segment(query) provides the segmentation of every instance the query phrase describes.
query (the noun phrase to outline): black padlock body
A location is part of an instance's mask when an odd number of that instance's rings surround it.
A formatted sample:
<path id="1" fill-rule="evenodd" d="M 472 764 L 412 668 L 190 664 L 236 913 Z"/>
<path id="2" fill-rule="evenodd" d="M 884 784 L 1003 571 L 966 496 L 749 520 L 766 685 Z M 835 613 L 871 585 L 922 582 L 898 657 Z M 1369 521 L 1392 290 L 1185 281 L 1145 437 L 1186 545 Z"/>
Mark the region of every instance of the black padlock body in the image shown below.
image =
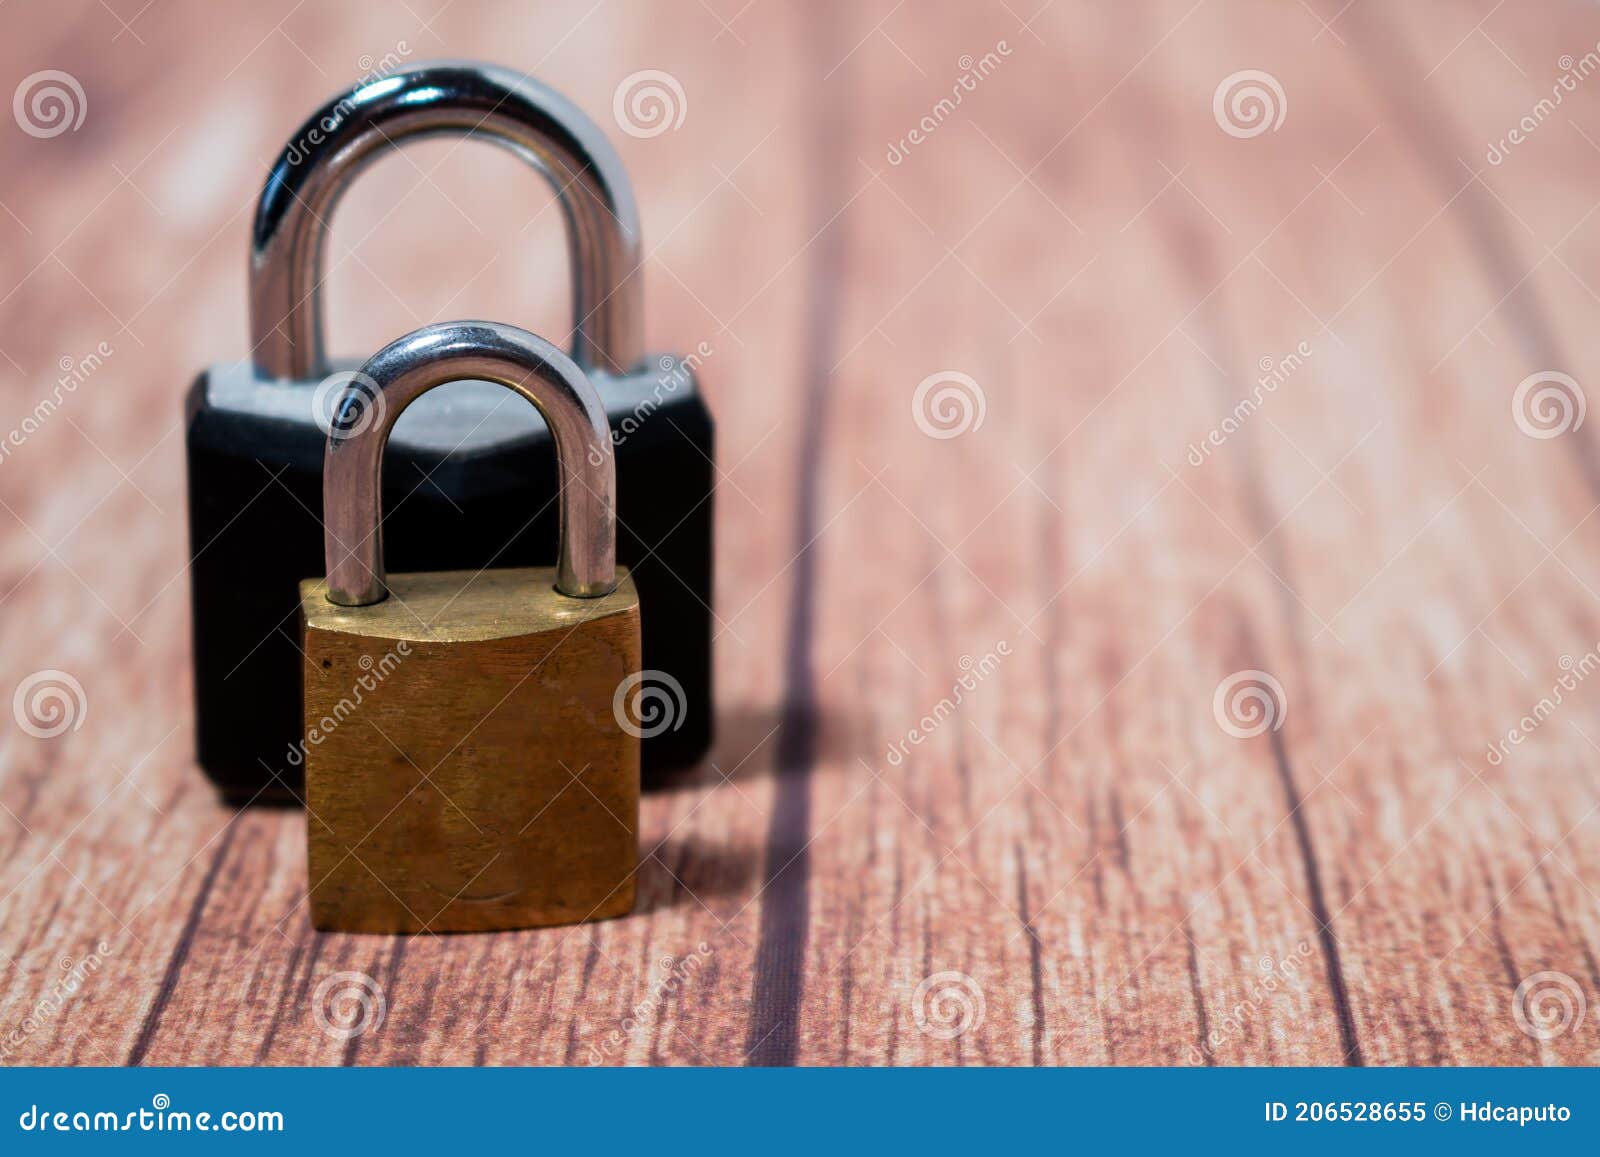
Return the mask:
<path id="1" fill-rule="evenodd" d="M 219 403 L 215 382 L 225 373 L 236 386 L 250 371 L 220 367 L 199 376 L 186 400 L 197 759 L 226 800 L 236 804 L 297 801 L 303 787 L 301 669 L 297 616 L 299 580 L 323 573 L 322 466 L 326 435 L 311 417 L 311 383 L 256 383 L 253 396 Z M 617 474 L 618 561 L 630 568 L 640 596 L 644 669 L 670 674 L 684 692 L 675 725 L 642 739 L 645 781 L 699 760 L 712 740 L 713 422 L 688 366 L 663 357 L 661 372 L 595 379 L 612 423 Z M 384 546 L 388 570 L 403 572 L 553 565 L 559 536 L 554 442 L 532 407 L 509 391 L 486 383 L 456 383 L 421 398 L 397 421 L 383 465 Z M 477 391 L 477 406 L 456 404 L 463 387 Z"/>

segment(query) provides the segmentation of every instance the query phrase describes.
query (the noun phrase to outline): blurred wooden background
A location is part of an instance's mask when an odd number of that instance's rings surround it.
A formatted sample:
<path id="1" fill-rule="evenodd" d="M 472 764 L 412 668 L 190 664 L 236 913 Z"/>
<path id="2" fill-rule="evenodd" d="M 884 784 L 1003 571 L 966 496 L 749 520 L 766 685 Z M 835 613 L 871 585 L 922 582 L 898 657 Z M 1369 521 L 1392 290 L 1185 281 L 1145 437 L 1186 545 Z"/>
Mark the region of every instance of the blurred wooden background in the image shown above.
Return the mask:
<path id="1" fill-rule="evenodd" d="M 1600 377 L 1591 335 L 1600 282 L 1600 88 L 1597 10 L 1583 3 L 1183 0 L 1137 3 L 470 2 L 335 5 L 67 0 L 0 7 L 5 84 L 54 68 L 81 83 L 83 123 L 46 138 L 5 123 L 0 211 L 0 431 L 20 431 L 62 372 L 107 344 L 103 363 L 0 460 L 0 691 L 61 670 L 84 688 L 71 728 L 53 739 L 0 727 L 0 1054 L 6 1063 L 1524 1064 L 1599 1061 L 1600 906 L 1600 686 L 1582 682 L 1600 639 L 1600 421 L 1548 436 L 1513 404 L 1530 375 L 1569 374 L 1568 402 Z M 703 372 L 720 425 L 719 745 L 709 766 L 645 800 L 639 911 L 612 923 L 518 934 L 410 939 L 313 935 L 306 918 L 303 816 L 221 808 L 192 763 L 180 397 L 199 368 L 244 352 L 246 229 L 267 163 L 308 110 L 379 61 L 474 56 L 531 70 L 608 125 L 624 78 L 658 68 L 682 85 L 683 124 L 652 138 L 615 133 L 643 206 L 650 350 L 714 349 Z M 542 181 L 496 150 L 432 141 L 381 163 L 341 208 L 332 253 L 333 347 L 358 354 L 426 321 L 481 315 L 566 334 L 562 238 Z M 1277 728 L 1249 738 L 1213 701 L 1233 674 L 1266 673 Z M 913 409 L 919 383 L 945 372 L 975 405 L 957 437 Z M 357 1036 L 327 1029 L 318 1011 L 369 982 L 384 1004 Z M 1270 76 L 1266 131 L 1216 92 L 1246 69 Z M 906 740 L 966 676 L 972 687 L 923 743 Z M 1268 367 L 1282 379 L 1232 419 Z M 1488 753 L 1539 709 L 1525 740 Z"/>

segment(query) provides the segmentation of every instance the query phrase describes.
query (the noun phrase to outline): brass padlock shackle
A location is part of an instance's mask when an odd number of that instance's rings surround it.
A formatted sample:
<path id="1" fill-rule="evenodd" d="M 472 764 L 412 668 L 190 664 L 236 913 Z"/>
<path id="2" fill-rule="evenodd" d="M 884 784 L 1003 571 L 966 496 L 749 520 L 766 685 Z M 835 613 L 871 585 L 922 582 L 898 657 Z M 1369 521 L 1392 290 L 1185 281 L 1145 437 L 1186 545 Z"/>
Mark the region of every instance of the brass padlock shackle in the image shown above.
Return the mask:
<path id="1" fill-rule="evenodd" d="M 642 357 L 641 241 L 637 209 L 623 164 L 603 132 L 577 106 L 553 90 L 512 69 L 450 61 L 416 65 L 381 79 L 365 80 L 317 110 L 287 145 L 269 174 L 258 204 L 252 235 L 250 285 L 252 347 L 255 366 L 268 377 L 303 380 L 327 375 L 320 289 L 327 224 L 341 195 L 368 164 L 403 142 L 439 134 L 480 135 L 505 146 L 541 171 L 554 187 L 565 218 L 576 313 L 572 358 L 588 371 L 628 372 Z"/>
<path id="2" fill-rule="evenodd" d="M 615 467 L 608 416 L 597 390 L 574 361 L 549 342 L 517 327 L 490 322 L 469 321 L 429 325 L 394 341 L 376 353 L 346 387 L 337 402 L 325 450 L 323 484 L 327 600 L 338 605 L 359 606 L 380 602 L 387 594 L 382 542 L 381 459 L 394 423 L 409 404 L 438 385 L 461 380 L 491 380 L 518 392 L 540 410 L 554 441 L 560 489 L 560 538 L 555 589 L 568 597 L 589 598 L 610 594 L 616 587 Z"/>

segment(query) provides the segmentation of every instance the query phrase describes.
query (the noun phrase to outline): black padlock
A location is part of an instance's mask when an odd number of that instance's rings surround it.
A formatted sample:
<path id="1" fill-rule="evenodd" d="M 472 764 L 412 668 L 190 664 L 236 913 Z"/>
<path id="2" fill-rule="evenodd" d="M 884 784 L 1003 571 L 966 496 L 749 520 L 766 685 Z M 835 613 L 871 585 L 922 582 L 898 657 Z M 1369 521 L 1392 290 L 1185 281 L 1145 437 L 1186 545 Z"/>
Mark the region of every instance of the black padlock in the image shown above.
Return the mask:
<path id="1" fill-rule="evenodd" d="M 619 158 L 600 129 L 569 100 L 512 69 L 453 62 L 422 65 L 360 84 L 317 111 L 291 140 L 266 179 L 253 226 L 250 272 L 251 356 L 201 373 L 186 399 L 197 746 L 200 764 L 230 802 L 298 798 L 302 783 L 300 653 L 295 636 L 299 581 L 322 564 L 321 473 L 325 441 L 340 397 L 358 375 L 359 357 L 334 367 L 324 357 L 320 293 L 326 225 L 340 196 L 360 170 L 391 147 L 426 135 L 461 134 L 501 143 L 542 171 L 556 189 L 567 231 L 577 319 L 571 354 L 598 387 L 612 425 L 619 494 L 616 553 L 633 574 L 643 608 L 643 675 L 618 691 L 617 711 L 648 690 L 656 710 L 639 727 L 645 775 L 696 761 L 711 743 L 713 424 L 694 375 L 707 347 L 686 358 L 641 355 L 640 229 L 632 191 Z M 394 570 L 419 571 L 550 565 L 558 536 L 554 446 L 542 419 L 498 385 L 474 381 L 435 390 L 410 407 L 393 428 L 383 467 L 383 505 Z"/>

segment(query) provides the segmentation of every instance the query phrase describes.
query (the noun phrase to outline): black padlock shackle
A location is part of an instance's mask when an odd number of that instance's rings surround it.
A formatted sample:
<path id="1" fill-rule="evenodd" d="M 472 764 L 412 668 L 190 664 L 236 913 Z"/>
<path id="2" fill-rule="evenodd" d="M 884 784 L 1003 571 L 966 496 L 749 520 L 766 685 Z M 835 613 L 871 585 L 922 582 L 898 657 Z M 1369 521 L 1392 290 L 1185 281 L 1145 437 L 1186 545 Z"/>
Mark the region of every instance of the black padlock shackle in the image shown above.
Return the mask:
<path id="1" fill-rule="evenodd" d="M 321 293 L 326 229 L 338 199 L 366 166 L 400 143 L 441 133 L 480 136 L 503 145 L 544 173 L 556 190 L 566 226 L 576 314 L 572 358 L 587 370 L 622 374 L 639 362 L 642 344 L 641 242 L 637 208 L 621 161 L 601 129 L 567 98 L 513 69 L 462 62 L 420 64 L 381 79 L 366 80 L 318 109 L 287 145 L 270 172 L 258 204 L 252 236 L 250 298 L 253 359 L 258 370 L 267 377 L 303 380 L 327 374 Z"/>
<path id="2" fill-rule="evenodd" d="M 595 387 L 574 361 L 549 342 L 517 327 L 490 322 L 468 321 L 430 325 L 399 338 L 374 354 L 338 398 L 325 450 L 323 482 L 327 599 L 337 605 L 358 606 L 380 603 L 387 593 L 382 541 L 381 472 L 383 454 L 396 419 L 413 401 L 438 385 L 461 380 L 493 381 L 516 391 L 533 404 L 547 423 L 554 442 L 560 490 L 560 537 L 555 590 L 565 595 L 586 599 L 610 594 L 616 587 L 615 467 L 607 412 Z"/>

